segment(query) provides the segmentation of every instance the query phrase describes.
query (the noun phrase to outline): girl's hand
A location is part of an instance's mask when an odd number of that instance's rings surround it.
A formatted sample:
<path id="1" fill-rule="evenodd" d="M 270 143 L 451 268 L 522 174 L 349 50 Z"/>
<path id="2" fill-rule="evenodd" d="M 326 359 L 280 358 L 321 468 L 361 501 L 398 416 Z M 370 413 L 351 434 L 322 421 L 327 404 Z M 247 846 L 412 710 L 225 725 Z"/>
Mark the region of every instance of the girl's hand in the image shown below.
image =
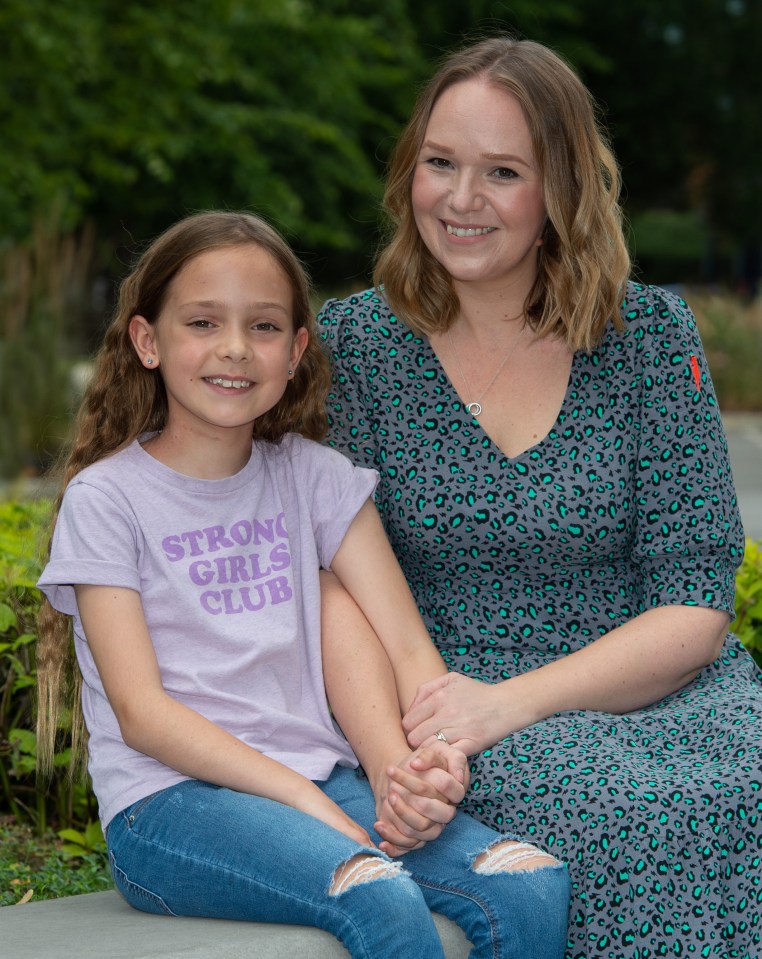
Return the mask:
<path id="1" fill-rule="evenodd" d="M 368 833 L 317 787 L 310 783 L 308 788 L 299 791 L 291 805 L 295 808 L 325 823 L 348 837 L 355 842 L 363 846 L 375 848 L 375 844 L 371 839 Z"/>
<path id="2" fill-rule="evenodd" d="M 416 748 L 440 731 L 446 736 L 449 743 L 467 755 L 472 755 L 492 746 L 515 729 L 521 728 L 526 723 L 518 722 L 512 729 L 508 728 L 510 721 L 506 715 L 505 690 L 509 681 L 496 685 L 481 682 L 456 673 L 450 673 L 445 676 L 435 678 L 421 685 L 403 720 L 403 726 L 411 747 Z"/>

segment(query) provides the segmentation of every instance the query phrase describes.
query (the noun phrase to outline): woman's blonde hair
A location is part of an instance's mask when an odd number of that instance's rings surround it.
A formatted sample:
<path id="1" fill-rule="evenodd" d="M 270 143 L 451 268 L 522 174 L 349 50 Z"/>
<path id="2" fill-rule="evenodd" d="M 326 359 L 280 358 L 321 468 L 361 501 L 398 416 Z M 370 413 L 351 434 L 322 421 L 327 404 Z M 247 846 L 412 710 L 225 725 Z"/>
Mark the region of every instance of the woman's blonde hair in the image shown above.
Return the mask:
<path id="1" fill-rule="evenodd" d="M 450 55 L 422 91 L 392 155 L 383 204 L 391 222 L 390 238 L 377 260 L 374 278 L 394 312 L 419 336 L 446 330 L 456 318 L 460 304 L 449 275 L 426 248 L 415 225 L 411 197 L 413 175 L 434 104 L 448 87 L 467 80 L 483 79 L 518 99 L 529 129 L 534 154 L 542 178 L 547 222 L 538 256 L 538 274 L 524 306 L 528 321 L 539 335 L 559 335 L 574 349 L 592 349 L 611 317 L 621 329 L 620 309 L 630 266 L 619 203 L 620 179 L 618 167 L 599 124 L 592 96 L 573 70 L 556 53 L 536 42 L 497 37 L 474 43 Z"/>
<path id="2" fill-rule="evenodd" d="M 168 410 L 166 393 L 159 369 L 147 370 L 141 363 L 130 339 L 129 326 L 132 316 L 141 315 L 153 324 L 159 317 L 173 279 L 190 260 L 206 251 L 252 244 L 268 252 L 284 272 L 292 290 L 294 333 L 303 327 L 309 334 L 308 345 L 280 402 L 254 422 L 253 437 L 276 443 L 288 432 L 297 432 L 311 439 L 321 440 L 328 430 L 325 408 L 330 382 L 330 367 L 317 335 L 310 300 L 310 285 L 302 264 L 279 233 L 259 217 L 247 213 L 204 212 L 183 219 L 164 232 L 146 250 L 121 285 L 117 307 L 95 360 L 94 371 L 76 418 L 73 443 L 62 464 L 62 486 L 52 514 L 51 536 L 66 486 L 79 471 L 126 446 L 142 434 L 164 428 Z M 71 709 L 73 766 L 81 769 L 85 751 L 85 735 L 80 702 L 81 676 L 71 649 L 71 620 L 43 601 L 38 620 L 37 666 L 38 688 L 38 766 L 45 774 L 51 772 L 58 726 L 64 711 Z"/>

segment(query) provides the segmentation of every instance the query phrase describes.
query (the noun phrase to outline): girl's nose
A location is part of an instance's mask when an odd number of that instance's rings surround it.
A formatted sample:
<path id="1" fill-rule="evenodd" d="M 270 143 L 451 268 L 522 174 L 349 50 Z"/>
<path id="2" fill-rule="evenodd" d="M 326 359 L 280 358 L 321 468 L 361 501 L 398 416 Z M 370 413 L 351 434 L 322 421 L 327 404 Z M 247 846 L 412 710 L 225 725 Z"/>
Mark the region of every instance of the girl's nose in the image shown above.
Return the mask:
<path id="1" fill-rule="evenodd" d="M 222 358 L 228 359 L 234 362 L 241 362 L 250 358 L 250 349 L 245 337 L 241 332 L 234 330 L 228 330 L 220 343 L 220 354 Z"/>

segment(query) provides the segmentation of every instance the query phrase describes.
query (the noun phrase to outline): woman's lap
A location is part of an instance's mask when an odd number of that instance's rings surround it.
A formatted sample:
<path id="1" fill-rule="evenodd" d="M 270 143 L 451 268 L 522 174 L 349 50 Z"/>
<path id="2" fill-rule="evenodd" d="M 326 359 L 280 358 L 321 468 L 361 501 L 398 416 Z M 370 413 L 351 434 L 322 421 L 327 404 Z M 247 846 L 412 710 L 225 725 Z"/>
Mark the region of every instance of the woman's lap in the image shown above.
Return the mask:
<path id="1" fill-rule="evenodd" d="M 699 679 L 665 701 L 622 717 L 599 713 L 571 713 L 553 717 L 496 745 L 473 761 L 472 787 L 464 805 L 467 812 L 496 830 L 519 831 L 569 864 L 572 881 L 571 937 L 567 955 L 609 957 L 684 954 L 697 947 L 696 955 L 744 957 L 758 952 L 762 936 L 762 885 L 759 880 L 762 856 L 762 688 L 750 683 L 748 664 L 731 656 L 727 665 L 710 668 Z"/>

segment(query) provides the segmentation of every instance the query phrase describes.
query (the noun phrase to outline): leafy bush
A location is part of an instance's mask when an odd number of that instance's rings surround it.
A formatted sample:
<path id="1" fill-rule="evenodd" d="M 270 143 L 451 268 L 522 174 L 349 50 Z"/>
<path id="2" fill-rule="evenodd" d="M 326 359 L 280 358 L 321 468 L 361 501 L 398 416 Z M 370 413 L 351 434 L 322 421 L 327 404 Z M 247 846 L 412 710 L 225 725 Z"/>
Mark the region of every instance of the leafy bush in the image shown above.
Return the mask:
<path id="1" fill-rule="evenodd" d="M 686 298 L 696 317 L 721 409 L 725 411 L 762 411 L 762 377 L 758 374 L 762 364 L 762 298 L 746 303 L 739 298 L 696 292 L 687 292 Z"/>
<path id="2" fill-rule="evenodd" d="M 755 542 L 747 537 L 744 561 L 736 576 L 736 619 L 731 627 L 752 654 L 762 669 L 762 543 Z"/>
<path id="3" fill-rule="evenodd" d="M 41 570 L 40 549 L 50 510 L 50 502 L 46 500 L 26 500 L 0 503 L 0 813 L 9 812 L 19 820 L 29 822 L 42 834 L 52 821 L 61 829 L 86 825 L 97 818 L 95 800 L 86 784 L 71 781 L 68 776 L 69 754 L 65 748 L 55 758 L 57 771 L 48 789 L 36 779 L 35 692 L 35 667 L 36 617 L 41 595 L 35 585 Z"/>

